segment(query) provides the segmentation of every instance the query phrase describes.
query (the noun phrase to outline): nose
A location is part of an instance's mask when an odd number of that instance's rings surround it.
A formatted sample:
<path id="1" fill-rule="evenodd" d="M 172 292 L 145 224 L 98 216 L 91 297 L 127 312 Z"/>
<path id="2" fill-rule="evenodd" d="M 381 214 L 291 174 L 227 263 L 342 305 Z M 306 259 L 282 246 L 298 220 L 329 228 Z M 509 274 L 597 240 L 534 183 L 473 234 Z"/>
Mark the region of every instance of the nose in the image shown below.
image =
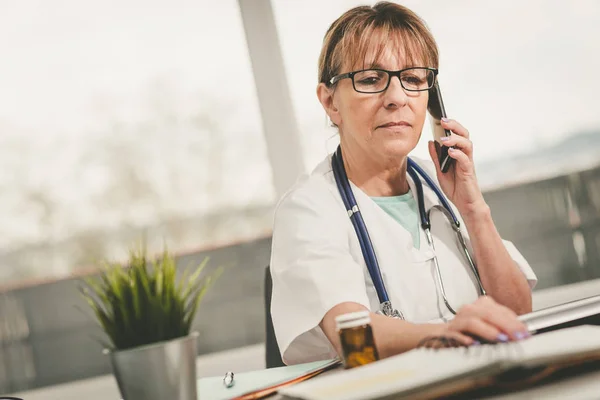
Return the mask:
<path id="1" fill-rule="evenodd" d="M 384 106 L 387 108 L 398 108 L 402 107 L 406 105 L 408 101 L 408 96 L 406 92 L 401 85 L 399 77 L 395 76 L 392 76 L 388 87 L 384 93 Z"/>

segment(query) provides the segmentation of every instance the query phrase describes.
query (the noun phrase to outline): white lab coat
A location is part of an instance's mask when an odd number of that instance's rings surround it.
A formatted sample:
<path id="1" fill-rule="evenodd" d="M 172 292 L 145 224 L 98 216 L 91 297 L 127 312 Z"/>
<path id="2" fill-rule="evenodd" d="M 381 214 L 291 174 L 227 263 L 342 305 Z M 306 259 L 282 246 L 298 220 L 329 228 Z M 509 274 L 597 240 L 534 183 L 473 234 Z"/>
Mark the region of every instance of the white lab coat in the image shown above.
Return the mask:
<path id="1" fill-rule="evenodd" d="M 310 174 L 300 179 L 282 198 L 276 207 L 270 265 L 273 281 L 271 313 L 277 340 L 285 364 L 293 364 L 333 358 L 336 352 L 318 325 L 326 312 L 339 303 L 348 302 L 360 303 L 375 313 L 379 308 L 377 293 L 367 270 L 356 234 L 337 189 L 331 166 L 330 155 Z M 350 184 L 374 247 L 387 292 L 393 306 L 402 312 L 407 321 L 416 323 L 441 322 L 453 317 L 446 308 L 435 284 L 434 253 L 421 229 L 420 250 L 415 249 L 411 234 L 354 185 Z M 478 298 L 478 287 L 466 261 L 460 252 L 455 235 L 442 213 L 435 213 L 431 222 L 435 248 L 450 304 L 455 309 Z M 533 288 L 538 280 L 530 266 L 510 241 L 504 241 L 506 248 Z M 438 202 L 436 194 L 423 183 L 426 210 Z M 433 162 L 412 158 L 437 182 Z M 468 234 L 463 224 L 462 232 L 473 255 Z M 416 196 L 414 184 L 408 176 L 411 192 Z"/>

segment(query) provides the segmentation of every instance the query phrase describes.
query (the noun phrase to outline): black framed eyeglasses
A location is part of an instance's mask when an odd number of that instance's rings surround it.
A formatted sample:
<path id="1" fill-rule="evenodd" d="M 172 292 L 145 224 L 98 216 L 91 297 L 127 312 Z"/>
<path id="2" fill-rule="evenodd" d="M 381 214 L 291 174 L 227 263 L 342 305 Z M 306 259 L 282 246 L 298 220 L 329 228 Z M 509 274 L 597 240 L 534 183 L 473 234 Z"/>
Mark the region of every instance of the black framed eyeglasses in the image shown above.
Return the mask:
<path id="1" fill-rule="evenodd" d="M 360 93 L 379 93 L 385 91 L 389 86 L 392 77 L 397 76 L 400 81 L 402 87 L 407 91 L 416 92 L 429 90 L 433 87 L 438 70 L 434 68 L 422 67 L 412 67 L 396 71 L 392 71 L 380 69 L 366 69 L 337 75 L 330 79 L 329 83 L 332 85 L 343 79 L 348 78 L 352 80 L 354 90 Z"/>

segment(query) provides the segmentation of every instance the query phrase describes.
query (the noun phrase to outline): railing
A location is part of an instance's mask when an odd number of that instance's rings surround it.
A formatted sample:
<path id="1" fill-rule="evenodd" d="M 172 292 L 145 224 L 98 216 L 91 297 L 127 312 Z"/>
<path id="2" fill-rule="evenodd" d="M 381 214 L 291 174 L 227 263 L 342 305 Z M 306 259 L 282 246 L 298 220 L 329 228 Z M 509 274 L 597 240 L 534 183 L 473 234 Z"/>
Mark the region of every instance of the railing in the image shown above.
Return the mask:
<path id="1" fill-rule="evenodd" d="M 491 208 L 495 222 L 502 237 L 513 242 L 529 262 L 538 276 L 540 289 L 600 277 L 600 166 L 592 169 L 544 180 L 504 188 L 483 193 Z"/>

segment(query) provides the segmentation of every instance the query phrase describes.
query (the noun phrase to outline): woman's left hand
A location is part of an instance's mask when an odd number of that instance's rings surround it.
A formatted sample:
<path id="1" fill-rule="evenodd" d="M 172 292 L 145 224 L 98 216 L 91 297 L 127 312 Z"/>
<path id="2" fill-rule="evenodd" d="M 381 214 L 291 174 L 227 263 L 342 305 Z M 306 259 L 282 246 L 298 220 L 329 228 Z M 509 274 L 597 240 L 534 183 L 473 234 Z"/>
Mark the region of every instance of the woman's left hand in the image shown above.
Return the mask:
<path id="1" fill-rule="evenodd" d="M 467 129 L 454 120 L 449 119 L 441 122 L 442 127 L 451 131 L 453 135 L 443 138 L 443 145 L 449 147 L 448 154 L 455 161 L 446 174 L 442 173 L 440 167 L 435 145 L 433 141 L 429 141 L 429 153 L 436 167 L 438 180 L 443 191 L 452 203 L 456 206 L 463 217 L 468 215 L 475 214 L 481 209 L 487 208 L 486 204 L 478 184 L 474 168 L 473 155 L 473 144 L 469 138 L 469 133 Z"/>

